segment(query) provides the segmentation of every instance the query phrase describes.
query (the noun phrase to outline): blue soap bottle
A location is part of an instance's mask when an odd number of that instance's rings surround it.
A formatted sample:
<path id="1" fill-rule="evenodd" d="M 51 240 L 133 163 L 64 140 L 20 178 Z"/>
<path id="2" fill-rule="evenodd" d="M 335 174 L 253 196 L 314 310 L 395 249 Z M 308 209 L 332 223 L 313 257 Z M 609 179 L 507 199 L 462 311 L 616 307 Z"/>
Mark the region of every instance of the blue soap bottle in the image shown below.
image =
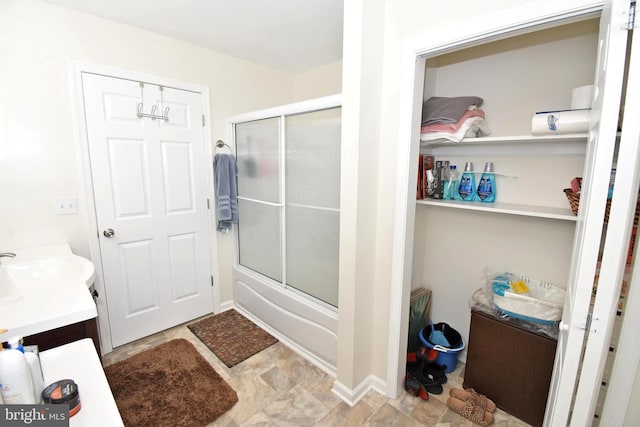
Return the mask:
<path id="1" fill-rule="evenodd" d="M 496 197 L 496 186 L 495 181 L 494 166 L 492 162 L 486 162 L 484 170 L 481 176 L 477 190 L 477 200 L 483 202 L 494 202 Z"/>
<path id="2" fill-rule="evenodd" d="M 476 198 L 476 191 L 475 178 L 473 170 L 473 166 L 472 162 L 466 162 L 464 171 L 461 176 L 455 196 L 456 200 L 469 201 L 474 201 Z"/>

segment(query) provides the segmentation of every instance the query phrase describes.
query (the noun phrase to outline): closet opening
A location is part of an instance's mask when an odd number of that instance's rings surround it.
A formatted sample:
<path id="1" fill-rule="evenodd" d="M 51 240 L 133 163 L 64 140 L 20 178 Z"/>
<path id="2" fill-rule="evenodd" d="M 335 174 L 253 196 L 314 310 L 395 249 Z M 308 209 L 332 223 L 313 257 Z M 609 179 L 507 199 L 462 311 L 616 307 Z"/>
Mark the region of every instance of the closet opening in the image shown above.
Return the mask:
<path id="1" fill-rule="evenodd" d="M 404 283 L 401 322 L 408 318 L 409 294 L 421 286 L 432 290 L 430 317 L 434 323 L 445 322 L 460 332 L 467 346 L 460 356 L 460 362 L 468 364 L 457 385 L 482 388 L 481 378 L 472 379 L 474 356 L 485 342 L 473 333 L 482 322 L 472 320 L 476 291 L 488 289 L 487 296 L 492 299 L 491 273 L 511 272 L 562 288 L 569 297 L 564 299 L 564 314 L 575 318 L 574 300 L 589 304 L 603 228 L 602 213 L 612 163 L 616 129 L 611 127 L 600 104 L 596 110 L 604 118 L 592 120 L 586 128 L 570 132 L 539 133 L 532 125 L 536 113 L 580 109 L 572 107 L 572 93 L 574 89 L 599 83 L 597 77 L 605 84 L 616 85 L 597 72 L 606 58 L 601 49 L 600 18 L 594 18 L 593 10 L 577 11 L 568 21 L 565 14 L 555 20 L 546 18 L 541 29 L 533 19 L 524 32 L 498 30 L 483 40 L 477 36 L 465 37 L 417 51 L 413 86 L 410 149 L 405 153 L 409 163 L 405 241 L 395 246 L 406 255 L 404 264 L 396 266 Z M 469 162 L 477 184 L 486 163 L 492 162 L 497 196 L 495 202 L 448 200 L 419 196 L 415 180 L 418 175 L 419 159 L 427 156 L 454 164 L 461 170 Z M 480 97 L 485 128 L 456 140 L 444 138 L 422 138 L 422 106 L 432 97 L 469 97 Z M 531 358 L 509 360 L 513 366 L 519 360 L 528 377 L 545 377 L 544 383 L 536 385 L 545 397 L 532 415 L 505 401 L 498 405 L 514 416 L 535 425 L 543 424 L 547 394 L 561 378 L 562 355 L 568 348 L 558 332 L 560 324 L 555 318 L 552 324 L 556 334 L 536 334 L 535 327 L 527 332 L 551 341 L 560 351 L 547 352 L 544 374 Z M 577 176 L 589 181 L 588 214 L 575 216 L 564 191 Z M 402 336 L 400 343 L 394 379 L 399 386 L 404 375 L 406 345 Z M 495 400 L 519 395 L 511 387 L 521 390 L 523 383 L 502 385 Z M 505 353 L 523 345 L 503 341 L 494 343 Z M 564 409 L 572 407 L 572 389 L 567 397 L 554 396 Z M 591 98 L 593 102 L 607 103 L 613 89 Z M 569 346 L 580 358 L 583 350 L 581 344 Z M 482 369 L 505 366 L 485 360 Z M 590 277 L 591 285 L 575 287 Z M 493 378 L 505 376 L 504 372 L 495 372 Z M 606 128 L 594 129 L 593 121 Z M 410 329 L 402 323 L 401 334 Z"/>

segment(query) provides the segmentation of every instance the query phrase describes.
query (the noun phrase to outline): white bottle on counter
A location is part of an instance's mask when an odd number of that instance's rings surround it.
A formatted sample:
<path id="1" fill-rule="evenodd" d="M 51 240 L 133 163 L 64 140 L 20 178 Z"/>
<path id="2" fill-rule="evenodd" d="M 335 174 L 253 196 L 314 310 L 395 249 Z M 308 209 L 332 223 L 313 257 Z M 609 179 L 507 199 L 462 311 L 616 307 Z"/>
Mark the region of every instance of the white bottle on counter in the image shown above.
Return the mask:
<path id="1" fill-rule="evenodd" d="M 34 392 L 34 398 L 36 403 L 40 403 L 42 400 L 42 392 L 45 386 L 40 361 L 38 356 L 36 353 L 26 350 L 22 344 L 22 337 L 17 336 L 9 339 L 8 343 L 11 349 L 18 350 L 23 353 L 30 369 Z M 36 348 L 38 346 L 30 346 Z"/>
<path id="2" fill-rule="evenodd" d="M 0 352 L 0 391 L 4 404 L 36 404 L 35 395 L 31 373 L 30 369 L 24 354 L 18 350 L 14 349 L 6 349 Z"/>

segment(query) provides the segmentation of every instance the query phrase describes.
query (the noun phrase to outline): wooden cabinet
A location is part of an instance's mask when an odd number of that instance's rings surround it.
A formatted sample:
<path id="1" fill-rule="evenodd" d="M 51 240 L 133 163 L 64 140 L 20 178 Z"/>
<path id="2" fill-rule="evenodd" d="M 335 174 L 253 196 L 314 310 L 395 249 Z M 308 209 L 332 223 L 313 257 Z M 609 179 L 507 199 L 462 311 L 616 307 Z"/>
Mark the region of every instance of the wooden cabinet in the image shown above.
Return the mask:
<path id="1" fill-rule="evenodd" d="M 68 325 L 51 330 L 28 336 L 24 338 L 24 345 L 38 345 L 39 351 L 43 351 L 63 345 L 85 338 L 91 338 L 95 347 L 97 354 L 101 355 L 99 335 L 96 318 L 92 318 L 78 323 Z"/>
<path id="2" fill-rule="evenodd" d="M 492 399 L 499 408 L 520 419 L 535 426 L 542 425 L 553 367 L 557 341 L 544 334 L 533 332 L 516 319 L 499 319 L 482 311 L 472 310 L 468 351 L 463 384 L 465 388 L 470 387 Z"/>

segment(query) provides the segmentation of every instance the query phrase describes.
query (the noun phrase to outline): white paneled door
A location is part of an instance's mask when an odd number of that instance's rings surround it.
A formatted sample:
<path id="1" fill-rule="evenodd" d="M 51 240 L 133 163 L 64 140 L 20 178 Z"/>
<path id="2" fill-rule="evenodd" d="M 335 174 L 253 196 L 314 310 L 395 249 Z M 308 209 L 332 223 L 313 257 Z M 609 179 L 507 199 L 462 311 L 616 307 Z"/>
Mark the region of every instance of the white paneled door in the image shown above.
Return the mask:
<path id="1" fill-rule="evenodd" d="M 210 265 L 210 250 L 206 179 L 206 161 L 202 120 L 202 99 L 199 93 L 83 72 L 82 79 L 90 162 L 112 347 L 118 346 L 212 312 L 213 308 Z M 146 117 L 139 118 L 137 114 L 140 101 L 145 114 L 151 114 L 152 105 L 156 115 L 163 115 L 168 107 L 168 121 Z"/>

